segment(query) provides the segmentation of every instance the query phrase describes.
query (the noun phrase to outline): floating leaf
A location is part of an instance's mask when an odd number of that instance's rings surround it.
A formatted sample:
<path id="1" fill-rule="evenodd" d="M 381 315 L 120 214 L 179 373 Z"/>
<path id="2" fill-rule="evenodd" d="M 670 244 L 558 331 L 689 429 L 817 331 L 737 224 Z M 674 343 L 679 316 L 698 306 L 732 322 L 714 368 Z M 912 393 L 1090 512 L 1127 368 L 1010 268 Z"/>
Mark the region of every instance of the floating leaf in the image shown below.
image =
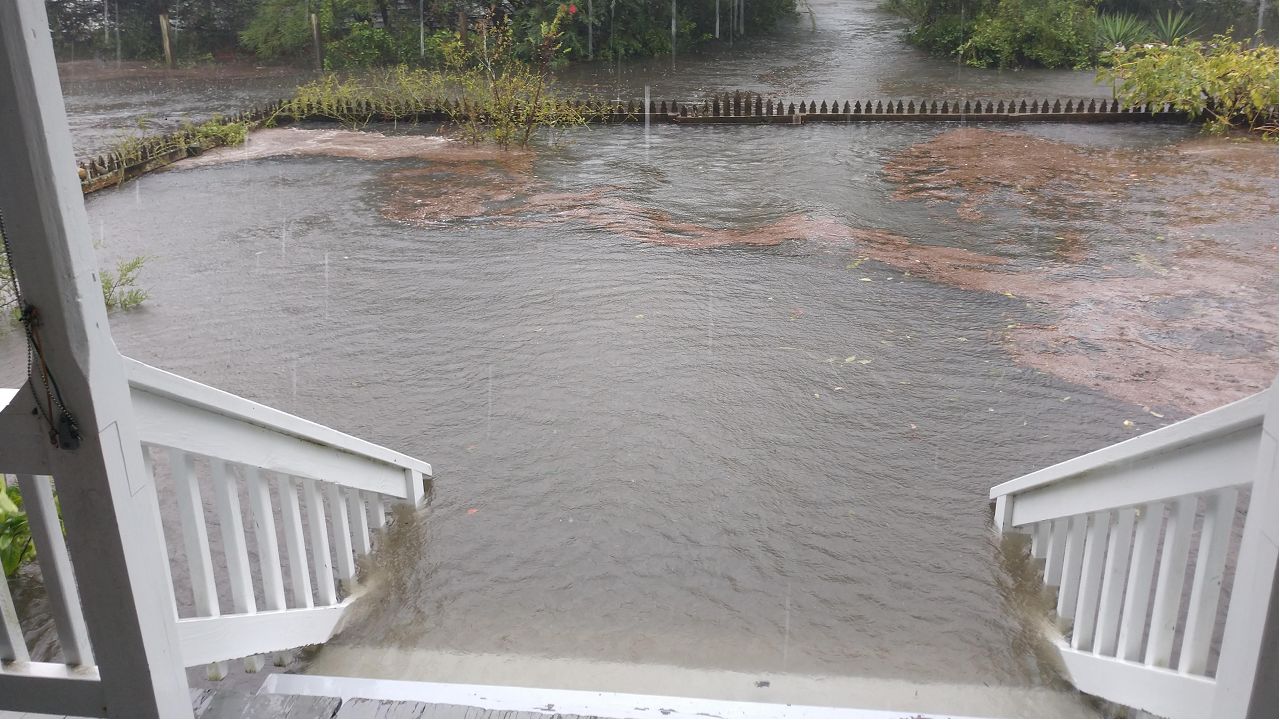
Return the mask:
<path id="1" fill-rule="evenodd" d="M 1135 427 L 1135 423 L 1132 420 L 1126 419 L 1122 423 L 1125 428 L 1131 428 Z"/>
<path id="2" fill-rule="evenodd" d="M 859 279 L 864 282 L 873 282 L 872 278 L 867 277 L 863 277 Z"/>
<path id="3" fill-rule="evenodd" d="M 871 363 L 872 361 L 869 359 L 862 359 L 857 361 L 860 364 L 866 365 Z"/>
<path id="4" fill-rule="evenodd" d="M 855 269 L 868 259 L 867 257 L 860 257 L 846 265 L 846 269 Z"/>
<path id="5" fill-rule="evenodd" d="M 844 363 L 847 364 L 853 363 L 857 359 L 857 355 L 852 355 L 844 359 Z"/>

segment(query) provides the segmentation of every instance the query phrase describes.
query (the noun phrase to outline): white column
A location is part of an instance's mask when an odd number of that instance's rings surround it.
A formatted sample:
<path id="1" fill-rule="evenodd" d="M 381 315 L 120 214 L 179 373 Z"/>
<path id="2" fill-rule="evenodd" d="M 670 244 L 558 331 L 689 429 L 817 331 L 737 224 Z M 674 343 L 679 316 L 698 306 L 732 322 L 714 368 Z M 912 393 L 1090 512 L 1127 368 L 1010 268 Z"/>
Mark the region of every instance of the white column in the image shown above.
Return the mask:
<path id="1" fill-rule="evenodd" d="M 190 717 L 192 712 L 169 593 L 155 590 L 166 578 L 164 545 L 155 490 L 145 468 L 122 361 L 110 335 L 53 52 L 43 0 L 8 0 L 0 3 L 0 126 L 6 130 L 0 138 L 0 200 L 12 246 L 12 266 L 29 303 L 39 311 L 41 340 L 49 369 L 59 384 L 66 407 L 76 418 L 82 438 L 79 448 L 49 450 L 50 475 L 65 480 L 58 487 L 69 550 L 102 683 L 106 716 Z"/>

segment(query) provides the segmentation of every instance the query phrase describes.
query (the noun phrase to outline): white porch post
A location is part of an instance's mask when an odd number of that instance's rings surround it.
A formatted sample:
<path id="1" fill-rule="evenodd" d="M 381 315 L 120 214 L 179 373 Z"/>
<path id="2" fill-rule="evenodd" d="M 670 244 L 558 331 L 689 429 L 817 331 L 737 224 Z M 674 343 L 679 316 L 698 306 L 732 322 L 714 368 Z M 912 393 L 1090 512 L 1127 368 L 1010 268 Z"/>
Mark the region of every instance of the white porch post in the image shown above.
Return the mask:
<path id="1" fill-rule="evenodd" d="M 41 339 L 47 363 L 83 436 L 77 450 L 46 447 L 47 467 L 56 480 L 71 559 L 102 684 L 104 716 L 191 716 L 192 711 L 177 639 L 172 591 L 166 585 L 166 556 L 155 491 L 144 464 L 122 360 L 110 336 L 58 78 L 43 0 L 3 0 L 0 4 L 0 202 L 12 248 L 12 265 L 27 301 L 39 312 Z M 25 392 L 13 401 L 30 411 L 35 401 Z"/>

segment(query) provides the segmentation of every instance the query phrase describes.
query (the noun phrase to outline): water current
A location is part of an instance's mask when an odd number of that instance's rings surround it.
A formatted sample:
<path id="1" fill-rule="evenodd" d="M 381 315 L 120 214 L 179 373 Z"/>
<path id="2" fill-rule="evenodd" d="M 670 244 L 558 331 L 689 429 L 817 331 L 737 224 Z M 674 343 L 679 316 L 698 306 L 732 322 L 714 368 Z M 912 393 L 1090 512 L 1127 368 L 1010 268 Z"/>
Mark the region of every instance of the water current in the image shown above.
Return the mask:
<path id="1" fill-rule="evenodd" d="M 895 123 L 782 127 L 593 127 L 542 137 L 529 153 L 468 150 L 426 128 L 383 128 L 355 139 L 334 128 L 281 129 L 253 137 L 249 145 L 92 195 L 86 205 L 103 262 L 145 253 L 147 304 L 111 320 L 124 354 L 428 460 L 438 469 L 426 505 L 386 539 L 349 625 L 313 660 L 316 671 L 447 680 L 445 657 L 530 657 L 723 671 L 1037 688 L 1051 681 L 1009 600 L 986 495 L 992 485 L 1246 394 L 1275 373 L 1275 262 L 1246 277 L 1204 259 L 1229 227 L 1240 262 L 1275 249 L 1274 152 L 1204 142 L 1183 125 L 996 127 Z M 863 0 L 812 1 L 813 13 L 773 35 L 675 60 L 570 67 L 561 86 L 621 97 L 691 98 L 737 88 L 796 99 L 1109 97 L 1088 72 L 980 71 L 921 54 L 901 40 L 902 22 Z M 212 96 L 235 104 L 277 96 L 294 77 L 280 71 L 232 95 L 194 76 L 119 96 L 119 79 L 66 84 L 77 146 L 91 149 L 129 114 L 182 115 Z M 1229 181 L 1242 198 L 1189 220 L 1177 198 Z M 1197 365 L 1235 368 L 1206 395 L 1185 379 Z M 1258 168 L 1264 182 L 1204 165 L 1204 157 Z M 17 337 L 6 339 L 10 371 L 21 375 Z"/>

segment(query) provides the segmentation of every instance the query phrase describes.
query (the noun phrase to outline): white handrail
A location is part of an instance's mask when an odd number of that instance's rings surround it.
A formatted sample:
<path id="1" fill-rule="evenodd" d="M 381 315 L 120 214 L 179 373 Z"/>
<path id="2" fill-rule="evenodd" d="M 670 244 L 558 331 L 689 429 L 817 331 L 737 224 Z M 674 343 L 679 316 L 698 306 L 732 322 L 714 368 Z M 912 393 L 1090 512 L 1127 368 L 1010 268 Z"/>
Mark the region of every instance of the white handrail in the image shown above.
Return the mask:
<path id="1" fill-rule="evenodd" d="M 276 409 L 165 371 L 126 357 L 124 361 L 131 388 L 178 401 L 188 406 L 201 408 L 217 414 L 311 442 L 401 468 L 420 472 L 425 476 L 431 476 L 432 469 L 430 464 L 392 450 Z"/>
<path id="2" fill-rule="evenodd" d="M 1277 559 L 1276 385 L 1269 390 L 1196 417 L 995 486 L 990 494 L 996 505 L 995 524 L 1000 531 L 1030 533 L 1032 557 L 1044 560 L 1044 584 L 1057 594 L 1057 617 L 1064 636 L 1054 639 L 1064 669 L 1080 690 L 1167 717 L 1243 716 L 1249 705 Z M 1220 638 L 1213 637 L 1220 605 L 1226 602 L 1226 622 Z M 1224 597 L 1223 579 L 1227 565 L 1235 566 L 1235 582 Z M 1242 525 L 1238 499 L 1241 490 L 1250 491 Z M 1219 647 L 1217 673 L 1209 674 L 1210 653 Z M 1243 537 L 1232 555 L 1233 527 Z"/>

